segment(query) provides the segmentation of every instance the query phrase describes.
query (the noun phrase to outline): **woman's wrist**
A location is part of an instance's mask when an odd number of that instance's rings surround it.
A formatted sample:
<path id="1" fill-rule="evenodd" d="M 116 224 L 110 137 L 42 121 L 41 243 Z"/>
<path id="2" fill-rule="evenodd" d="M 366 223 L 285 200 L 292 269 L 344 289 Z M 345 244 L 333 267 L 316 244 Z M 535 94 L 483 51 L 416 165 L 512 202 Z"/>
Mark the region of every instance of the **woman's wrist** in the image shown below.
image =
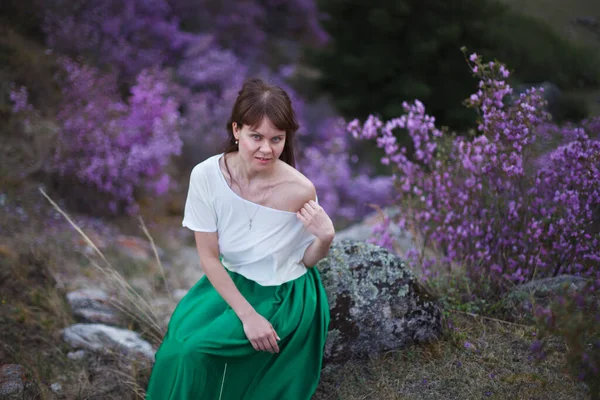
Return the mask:
<path id="1" fill-rule="evenodd" d="M 321 242 L 322 246 L 327 246 L 327 247 L 331 246 L 332 243 L 335 237 L 335 232 L 332 232 L 332 233 L 324 235 L 321 237 L 317 237 L 316 240 L 318 240 Z"/>
<path id="2" fill-rule="evenodd" d="M 239 319 L 243 322 L 243 321 L 251 316 L 256 313 L 256 311 L 249 303 L 247 306 L 238 310 L 234 310 Z"/>

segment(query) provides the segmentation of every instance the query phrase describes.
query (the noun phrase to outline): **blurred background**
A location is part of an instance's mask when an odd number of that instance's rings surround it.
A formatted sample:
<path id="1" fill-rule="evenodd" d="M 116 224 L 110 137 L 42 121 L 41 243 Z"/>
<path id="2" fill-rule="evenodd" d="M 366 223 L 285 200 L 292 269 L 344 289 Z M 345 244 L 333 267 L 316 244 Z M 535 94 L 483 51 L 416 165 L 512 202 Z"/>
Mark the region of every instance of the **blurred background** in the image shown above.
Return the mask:
<path id="1" fill-rule="evenodd" d="M 462 49 L 506 64 L 512 73 L 507 81 L 517 93 L 542 87 L 548 110 L 558 127 L 600 117 L 600 3 L 596 0 L 321 0 L 1 0 L 0 5 L 0 257 L 4 271 L 0 278 L 2 323 L 14 328 L 1 333 L 0 364 L 22 364 L 45 387 L 40 394 L 68 398 L 91 398 L 89 373 L 85 386 L 74 374 L 56 332 L 77 320 L 67 306 L 63 293 L 88 287 L 111 291 L 106 271 L 89 258 L 99 250 L 132 288 L 141 293 L 166 293 L 167 289 L 187 289 L 201 276 L 191 233 L 180 226 L 192 166 L 221 151 L 226 135 L 225 124 L 243 80 L 258 76 L 282 87 L 291 95 L 301 126 L 297 139 L 299 169 L 315 183 L 319 199 L 340 232 L 395 202 L 393 171 L 380 161 L 383 154 L 374 141 L 358 141 L 347 131 L 347 124 L 357 117 L 363 123 L 371 114 L 386 121 L 404 114 L 403 102 L 420 100 L 439 128 L 469 138 L 478 125 L 479 111 L 463 104 L 479 86 Z M 161 311 L 162 327 L 174 304 L 170 293 L 151 304 Z M 408 132 L 397 128 L 395 135 L 411 160 L 415 149 Z M 68 389 L 49 390 L 54 381 L 74 390 L 87 387 L 89 397 L 70 397 Z M 128 327 L 145 331 L 141 322 L 129 318 Z M 42 367 L 44 355 L 56 361 Z M 599 123 L 592 134 L 600 137 Z"/>
<path id="2" fill-rule="evenodd" d="M 420 99 L 439 126 L 447 126 L 460 134 L 475 126 L 476 111 L 465 108 L 462 103 L 476 88 L 477 82 L 467 67 L 460 47 L 507 64 L 513 73 L 510 83 L 519 90 L 534 86 L 545 86 L 550 110 L 556 122 L 575 121 L 600 113 L 598 54 L 600 49 L 599 4 L 590 0 L 577 0 L 566 5 L 557 0 L 501 1 L 383 1 L 366 3 L 358 1 L 196 1 L 180 0 L 128 1 L 6 0 L 1 3 L 2 76 L 0 181 L 4 196 L 18 195 L 24 184 L 41 181 L 72 209 L 97 216 L 132 215 L 149 206 L 153 215 L 180 214 L 189 171 L 197 163 L 220 150 L 225 134 L 224 125 L 241 84 L 246 77 L 260 76 L 287 89 L 292 96 L 302 125 L 299 137 L 300 169 L 315 182 L 322 202 L 341 227 L 371 211 L 363 206 L 366 201 L 384 203 L 386 196 L 386 170 L 379 164 L 375 146 L 355 144 L 339 122 L 375 114 L 386 120 L 403 114 L 402 102 Z M 408 144 L 408 135 L 397 134 L 401 143 Z"/>

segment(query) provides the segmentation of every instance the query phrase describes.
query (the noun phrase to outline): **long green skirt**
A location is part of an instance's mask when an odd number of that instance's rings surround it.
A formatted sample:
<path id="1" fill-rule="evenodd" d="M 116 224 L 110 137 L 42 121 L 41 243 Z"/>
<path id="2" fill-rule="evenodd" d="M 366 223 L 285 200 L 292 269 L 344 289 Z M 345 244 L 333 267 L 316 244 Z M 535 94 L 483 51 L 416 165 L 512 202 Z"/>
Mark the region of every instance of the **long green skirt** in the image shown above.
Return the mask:
<path id="1" fill-rule="evenodd" d="M 324 348 L 330 317 L 328 302 L 317 270 L 311 267 L 304 276 L 277 286 L 262 286 L 236 273 L 229 272 L 237 288 L 256 310 L 270 322 L 281 339 L 278 343 L 279 354 L 255 350 L 244 334 L 242 323 L 234 312 L 213 287 L 206 277 L 201 278 L 179 303 L 171 317 L 165 337 L 155 356 L 155 361 L 147 391 L 147 400 L 307 400 L 311 398 L 319 382 Z"/>

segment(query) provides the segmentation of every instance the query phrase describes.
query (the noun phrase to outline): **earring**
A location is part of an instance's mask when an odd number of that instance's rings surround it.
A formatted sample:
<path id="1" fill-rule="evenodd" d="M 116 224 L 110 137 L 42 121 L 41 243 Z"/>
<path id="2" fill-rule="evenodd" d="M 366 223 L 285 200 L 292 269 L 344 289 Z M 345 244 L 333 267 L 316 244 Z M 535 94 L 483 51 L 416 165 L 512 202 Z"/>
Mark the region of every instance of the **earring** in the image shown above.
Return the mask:
<path id="1" fill-rule="evenodd" d="M 235 140 L 235 144 L 238 145 L 238 140 Z"/>

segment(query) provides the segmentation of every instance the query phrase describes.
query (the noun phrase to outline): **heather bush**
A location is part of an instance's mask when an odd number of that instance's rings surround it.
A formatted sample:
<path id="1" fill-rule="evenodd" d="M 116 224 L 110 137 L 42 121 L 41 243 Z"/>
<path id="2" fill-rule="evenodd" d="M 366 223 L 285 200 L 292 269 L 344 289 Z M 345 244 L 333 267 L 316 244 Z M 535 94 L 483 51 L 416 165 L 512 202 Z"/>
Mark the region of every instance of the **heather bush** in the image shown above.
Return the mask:
<path id="1" fill-rule="evenodd" d="M 87 0 L 75 2 L 63 0 L 47 0 L 40 3 L 43 16 L 43 28 L 48 46 L 60 53 L 71 56 L 84 56 L 93 63 L 115 69 L 119 76 L 134 77 L 144 69 L 169 62 L 179 53 L 193 36 L 179 30 L 179 22 L 174 16 L 168 1 L 162 0 Z"/>
<path id="2" fill-rule="evenodd" d="M 539 277 L 570 273 L 591 277 L 597 275 L 600 256 L 600 236 L 591 232 L 593 212 L 600 199 L 598 161 L 600 142 L 591 139 L 584 129 L 566 130 L 572 138 L 568 143 L 557 148 L 549 156 L 551 163 L 528 175 L 525 167 L 535 155 L 535 142 L 538 138 L 537 127 L 550 121 L 541 96 L 541 90 L 531 89 L 506 102 L 513 89 L 504 81 L 510 76 L 505 66 L 497 62 L 483 63 L 477 55 L 471 55 L 469 62 L 475 76 L 480 77 L 479 90 L 464 103 L 479 112 L 478 133 L 470 137 L 455 137 L 449 142 L 435 125 L 435 118 L 426 115 L 423 103 L 404 104 L 407 115 L 384 122 L 371 115 L 363 125 L 356 120 L 347 127 L 357 137 L 373 139 L 386 151 L 381 163 L 393 165 L 397 186 L 395 200 L 406 211 L 397 222 L 402 229 L 411 228 L 417 231 L 422 240 L 439 252 L 440 257 L 425 257 L 423 252 L 415 249 L 408 255 L 426 278 L 435 273 L 434 264 L 450 269 L 457 265 L 465 266 L 468 277 L 474 281 L 490 281 L 499 293 L 508 287 Z M 397 128 L 406 130 L 412 139 L 415 151 L 414 162 L 406 158 L 406 149 L 399 146 L 393 132 Z"/>
<path id="3" fill-rule="evenodd" d="M 351 144 L 347 137 L 344 127 L 344 121 L 338 117 L 323 121 L 322 126 L 317 129 L 316 138 L 313 145 L 305 147 L 302 152 L 299 168 L 314 184 L 318 194 L 320 203 L 329 214 L 340 221 L 353 221 L 372 211 L 371 203 L 379 206 L 388 205 L 392 189 L 392 178 L 387 176 L 373 177 L 368 168 L 362 169 L 357 167 L 358 157 L 352 154 Z"/>
<path id="4" fill-rule="evenodd" d="M 102 74 L 95 68 L 64 59 L 64 74 L 59 78 L 63 92 L 63 102 L 56 119 L 60 125 L 58 143 L 52 164 L 47 168 L 61 177 L 74 177 L 81 183 L 107 195 L 107 205 L 111 212 L 126 210 L 132 213 L 137 208 L 134 195 L 137 188 L 143 188 L 151 193 L 162 194 L 168 189 L 170 180 L 165 171 L 172 155 L 179 155 L 181 147 L 178 131 L 179 114 L 177 110 L 178 104 L 168 96 L 168 84 L 165 74 L 155 70 L 142 71 L 137 77 L 127 102 L 122 101 L 118 94 L 115 74 Z"/>
<path id="5" fill-rule="evenodd" d="M 587 278 L 590 282 L 587 291 L 573 296 L 561 296 L 554 307 L 539 312 L 542 332 L 563 336 L 569 345 L 568 362 L 571 370 L 597 392 L 598 368 L 598 342 L 600 314 L 597 304 L 597 290 L 600 283 L 600 234 L 597 228 L 597 214 L 600 201 L 600 142 L 598 138 L 599 119 L 587 120 L 578 125 L 571 124 L 560 127 L 552 124 L 539 89 L 531 89 L 517 96 L 506 82 L 510 74 L 504 65 L 498 62 L 485 63 L 474 53 L 468 60 L 472 73 L 480 79 L 478 90 L 465 101 L 465 105 L 475 109 L 479 114 L 477 131 L 468 136 L 449 135 L 435 126 L 435 119 L 427 115 L 422 102 L 404 103 L 406 114 L 385 122 L 372 115 L 362 124 L 355 120 L 346 127 L 356 137 L 375 140 L 385 153 L 381 163 L 392 166 L 395 180 L 394 200 L 403 211 L 397 220 L 387 219 L 378 229 L 378 242 L 388 247 L 394 245 L 388 229 L 393 224 L 413 231 L 415 246 L 406 255 L 412 265 L 432 288 L 444 288 L 441 298 L 444 304 L 460 310 L 489 312 L 500 296 L 511 287 L 538 278 L 569 274 Z M 407 132 L 414 144 L 414 160 L 407 159 L 406 148 L 400 147 L 394 134 L 398 129 Z M 539 353 L 542 346 L 538 343 L 534 349 Z"/>
<path id="6" fill-rule="evenodd" d="M 74 179 L 88 189 L 64 193 L 76 203 L 106 203 L 113 212 L 124 208 L 134 212 L 136 187 L 150 189 L 155 193 L 163 191 L 169 183 L 164 172 L 170 156 L 182 152 L 176 166 L 183 171 L 222 149 L 225 133 L 225 122 L 244 79 L 257 76 L 283 87 L 291 96 L 301 128 L 298 132 L 299 160 L 304 172 L 317 183 L 320 198 L 335 220 L 357 219 L 371 210 L 366 202 L 383 203 L 391 185 L 389 178 L 370 178 L 372 170 L 356 165 L 349 154 L 351 141 L 339 128 L 329 131 L 327 119 L 333 115 L 316 112 L 314 107 L 308 111 L 303 98 L 287 82 L 296 74 L 301 45 L 317 46 L 327 42 L 327 36 L 319 24 L 319 12 L 313 0 L 250 2 L 243 3 L 177 0 L 172 2 L 139 0 L 84 1 L 74 4 L 60 0 L 40 1 L 40 11 L 47 45 L 58 55 L 74 56 L 95 67 L 84 67 L 71 61 L 65 62 L 66 74 L 58 82 L 63 94 L 57 119 L 60 125 L 59 144 L 48 170 L 58 173 L 62 187 L 71 187 Z M 159 82 L 155 91 L 138 81 L 144 75 Z M 174 73 L 170 76 L 148 72 L 166 69 Z"/>
<path id="7" fill-rule="evenodd" d="M 318 9 L 315 0 L 298 0 L 286 1 L 272 0 L 266 1 L 248 0 L 243 2 L 206 0 L 175 0 L 171 2 L 174 14 L 180 19 L 182 28 L 189 32 L 212 33 L 220 46 L 231 50 L 247 63 L 257 63 L 273 67 L 281 62 L 292 62 L 300 57 L 299 48 L 301 42 L 313 46 L 327 42 L 327 35 L 320 25 Z"/>

